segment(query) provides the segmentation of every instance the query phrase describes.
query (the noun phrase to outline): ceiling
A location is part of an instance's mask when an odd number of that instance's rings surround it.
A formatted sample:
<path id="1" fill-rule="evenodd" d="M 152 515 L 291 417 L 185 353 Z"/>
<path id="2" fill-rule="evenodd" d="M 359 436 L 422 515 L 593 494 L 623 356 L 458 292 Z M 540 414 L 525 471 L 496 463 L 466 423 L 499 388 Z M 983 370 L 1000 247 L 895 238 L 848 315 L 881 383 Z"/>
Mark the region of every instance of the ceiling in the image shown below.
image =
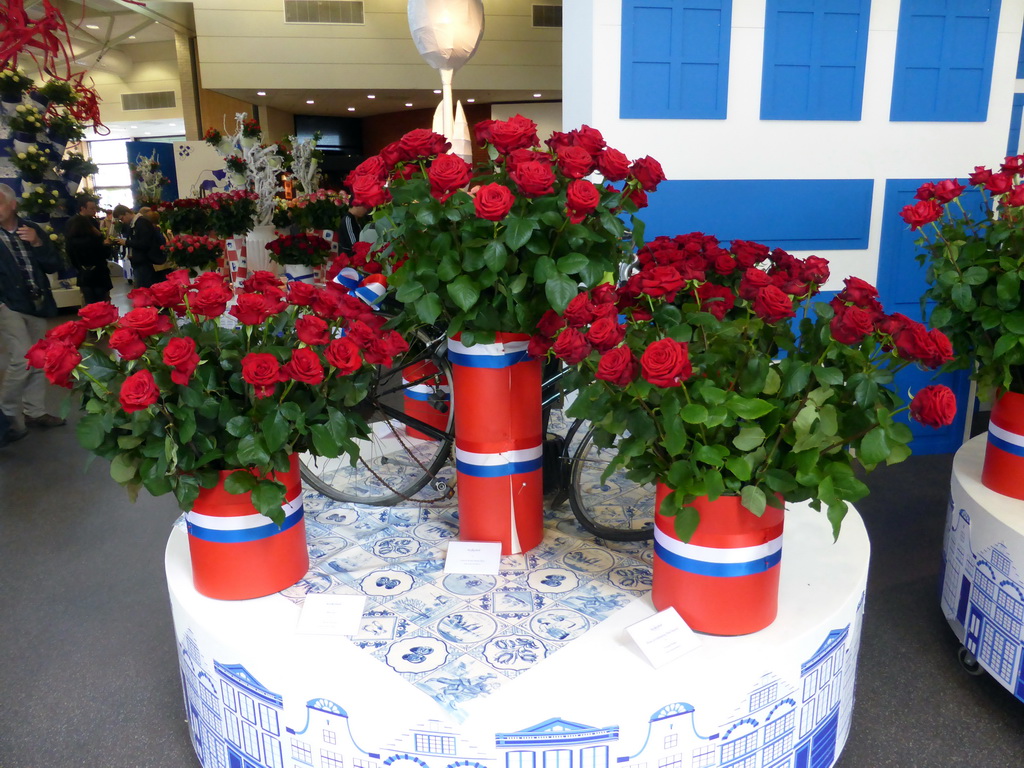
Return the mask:
<path id="1" fill-rule="evenodd" d="M 63 15 L 69 29 L 76 59 L 92 62 L 96 55 L 114 49 L 130 54 L 131 45 L 173 41 L 176 31 L 194 37 L 194 19 L 191 3 L 148 0 L 142 5 L 126 0 L 50 0 Z M 257 90 L 236 89 L 218 91 L 247 103 L 271 107 L 296 114 L 364 117 L 413 109 L 434 109 L 440 100 L 438 76 L 438 92 L 422 89 L 370 91 L 363 89 L 341 90 L 312 89 L 270 90 L 263 96 L 257 95 Z M 464 91 L 459 89 L 456 76 L 454 97 L 466 103 L 488 104 L 539 101 L 561 101 L 561 90 L 544 92 L 511 90 Z M 170 128 L 165 121 L 143 121 L 154 123 L 147 127 L 153 135 L 165 135 Z M 26 0 L 25 6 L 31 16 L 42 0 Z M 137 132 L 126 123 L 117 125 L 130 135 Z"/>

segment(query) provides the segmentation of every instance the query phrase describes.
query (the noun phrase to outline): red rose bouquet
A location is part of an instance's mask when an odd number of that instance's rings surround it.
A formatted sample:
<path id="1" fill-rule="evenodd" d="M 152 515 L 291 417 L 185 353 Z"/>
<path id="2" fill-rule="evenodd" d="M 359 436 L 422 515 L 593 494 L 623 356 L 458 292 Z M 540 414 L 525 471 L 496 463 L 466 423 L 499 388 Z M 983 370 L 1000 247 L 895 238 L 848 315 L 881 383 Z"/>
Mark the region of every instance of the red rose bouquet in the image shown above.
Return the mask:
<path id="1" fill-rule="evenodd" d="M 217 259 L 223 255 L 223 244 L 221 240 L 203 235 L 178 234 L 170 237 L 163 246 L 163 251 L 175 266 L 196 272 L 211 269 L 216 265 Z"/>
<path id="2" fill-rule="evenodd" d="M 342 218 L 347 210 L 346 196 L 341 193 L 324 190 L 318 190 L 310 194 L 298 196 L 287 203 L 287 211 L 290 223 L 301 229 L 326 230 L 340 230 Z"/>
<path id="3" fill-rule="evenodd" d="M 325 264 L 331 255 L 330 243 L 321 236 L 304 233 L 289 235 L 283 235 L 268 243 L 266 247 L 272 261 L 282 265 L 290 264 L 313 267 Z"/>
<path id="4" fill-rule="evenodd" d="M 569 133 L 553 133 L 542 148 L 535 123 L 518 115 L 507 121 L 486 120 L 475 127 L 475 139 L 487 148 L 489 161 L 475 168 L 449 151 L 444 137 L 424 129 L 414 130 L 358 166 L 347 178 L 353 204 L 372 207 L 379 240 L 388 241 L 404 265 L 390 277 L 398 301 L 411 305 L 412 312 L 423 322 L 443 321 L 451 334 L 461 332 L 464 343 L 491 338 L 496 331 L 531 333 L 546 309 L 563 310 L 581 283 L 592 288 L 617 269 L 631 249 L 620 213 L 633 213 L 646 205 L 646 197 L 665 177 L 659 164 L 648 157 L 633 161 L 607 144 L 598 131 L 586 125 Z M 643 226 L 633 218 L 633 234 L 639 244 Z"/>
<path id="5" fill-rule="evenodd" d="M 208 212 L 208 226 L 221 238 L 243 236 L 253 230 L 258 204 L 258 196 L 254 192 L 247 190 L 234 190 L 236 191 L 211 193 L 201 199 Z"/>
<path id="6" fill-rule="evenodd" d="M 225 485 L 231 493 L 251 492 L 257 509 L 280 522 L 285 487 L 265 477 L 269 471 L 286 472 L 290 454 L 307 451 L 330 457 L 357 453 L 353 438 L 367 436 L 367 425 L 356 409 L 370 385 L 372 365 L 388 364 L 408 346 L 395 331 L 382 331 L 380 315 L 342 289 L 293 283 L 285 291 L 277 275 L 257 271 L 244 282 L 244 291 L 229 311 L 233 293 L 224 277 L 210 272 L 193 280 L 181 269 L 150 288 L 137 288 L 129 294 L 135 308 L 123 315 L 110 303 L 94 303 L 81 308 L 78 318 L 54 327 L 26 355 L 30 366 L 43 369 L 51 383 L 78 391 L 85 414 L 78 424 L 78 438 L 86 448 L 111 461 L 111 476 L 135 495 L 142 486 L 155 495 L 173 491 L 182 509 L 189 509 L 200 489 L 214 487 L 220 470 L 235 470 Z"/>
<path id="7" fill-rule="evenodd" d="M 1024 277 L 1024 155 L 1006 158 L 997 171 L 978 165 L 969 176 L 967 187 L 955 179 L 925 184 L 917 190 L 917 202 L 906 206 L 900 214 L 913 230 L 921 230 L 919 262 L 926 266 L 929 286 L 924 299 L 934 303 L 929 322 L 948 333 L 958 354 L 947 367 L 951 369 L 969 368 L 978 384 L 978 396 L 987 401 L 999 391 L 1024 394 L 1024 299 L 1021 288 Z"/>
<path id="8" fill-rule="evenodd" d="M 605 284 L 573 297 L 563 313 L 547 312 L 530 344 L 532 355 L 550 354 L 576 367 L 582 388 L 568 415 L 587 418 L 599 428 L 598 445 L 618 447 L 608 472 L 626 465 L 630 478 L 641 484 L 659 480 L 673 490 L 661 510 L 677 514 L 677 530 L 687 540 L 698 523 L 696 510 L 688 505 L 700 496 L 740 495 L 745 507 L 761 515 L 771 494 L 779 494 L 787 501 L 811 500 L 817 510 L 824 504 L 836 534 L 849 502 L 863 497 L 868 489 L 854 473 L 855 462 L 870 470 L 882 462 L 895 463 L 909 456 L 910 428 L 893 417 L 905 408 L 891 387 L 894 372 L 912 363 L 933 369 L 952 359 L 952 348 L 946 336 L 902 315 L 885 313 L 873 286 L 853 276 L 830 302 L 811 301 L 830 274 L 827 260 L 814 256 L 803 259 L 752 242 L 734 241 L 725 249 L 715 237 L 695 233 L 650 241 L 638 252 L 639 270 L 620 288 Z M 952 423 L 956 399 L 947 387 L 929 386 L 914 395 L 909 417 L 934 427 Z"/>

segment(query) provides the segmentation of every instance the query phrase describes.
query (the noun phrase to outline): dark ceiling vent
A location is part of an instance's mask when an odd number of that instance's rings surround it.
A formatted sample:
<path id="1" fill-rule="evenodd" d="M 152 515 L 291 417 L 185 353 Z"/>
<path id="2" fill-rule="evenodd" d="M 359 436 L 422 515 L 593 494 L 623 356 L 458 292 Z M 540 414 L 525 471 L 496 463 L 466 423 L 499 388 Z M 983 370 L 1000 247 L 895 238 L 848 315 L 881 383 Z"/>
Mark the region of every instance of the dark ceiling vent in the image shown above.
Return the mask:
<path id="1" fill-rule="evenodd" d="M 122 110 L 127 111 L 173 108 L 177 105 L 174 91 L 121 94 Z"/>
<path id="2" fill-rule="evenodd" d="M 284 0 L 285 22 L 308 24 L 312 23 L 329 24 L 364 24 L 363 2 L 350 0 Z"/>
<path id="3" fill-rule="evenodd" d="M 560 28 L 563 26 L 562 21 L 562 5 L 532 5 L 533 27 L 543 27 Z"/>

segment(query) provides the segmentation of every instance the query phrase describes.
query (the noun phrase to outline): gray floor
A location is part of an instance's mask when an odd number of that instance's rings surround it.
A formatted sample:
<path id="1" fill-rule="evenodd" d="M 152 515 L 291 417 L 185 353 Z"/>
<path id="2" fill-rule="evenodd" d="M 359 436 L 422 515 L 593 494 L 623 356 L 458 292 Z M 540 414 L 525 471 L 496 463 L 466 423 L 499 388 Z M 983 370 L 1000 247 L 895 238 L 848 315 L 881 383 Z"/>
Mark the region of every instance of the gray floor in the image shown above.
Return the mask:
<path id="1" fill-rule="evenodd" d="M 163 548 L 177 509 L 168 497 L 130 503 L 99 460 L 85 469 L 88 454 L 76 444 L 72 425 L 33 433 L 25 440 L 0 450 L 0 768 L 196 768 L 198 764 L 187 735 L 163 567 Z M 952 766 L 1019 766 L 1024 764 L 1024 705 L 989 677 L 969 677 L 956 662 L 957 643 L 938 608 L 938 577 L 951 456 L 914 457 L 900 466 L 880 469 L 869 478 L 874 493 L 858 505 L 871 535 L 873 550 L 852 731 L 839 768 L 924 768 Z"/>

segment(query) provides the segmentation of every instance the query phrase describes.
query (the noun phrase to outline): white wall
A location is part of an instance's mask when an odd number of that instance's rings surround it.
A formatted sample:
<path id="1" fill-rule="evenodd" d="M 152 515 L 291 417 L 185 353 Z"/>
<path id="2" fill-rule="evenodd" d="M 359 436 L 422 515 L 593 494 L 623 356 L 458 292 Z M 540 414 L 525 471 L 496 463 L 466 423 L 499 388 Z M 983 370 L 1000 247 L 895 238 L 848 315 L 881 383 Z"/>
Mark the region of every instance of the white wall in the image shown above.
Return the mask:
<path id="1" fill-rule="evenodd" d="M 101 99 L 100 108 L 102 118 L 105 123 L 141 120 L 181 119 L 183 112 L 181 105 L 181 89 L 174 41 L 167 42 L 123 45 L 117 49 L 131 58 L 133 64 L 124 76 L 96 69 L 88 72 Z M 126 111 L 122 109 L 121 95 L 127 93 L 174 91 L 176 108 Z"/>
<path id="2" fill-rule="evenodd" d="M 1024 0 L 1002 0 L 987 122 L 981 123 L 941 123 L 889 122 L 889 111 L 899 12 L 899 0 L 874 0 L 871 10 L 862 116 L 861 121 L 760 121 L 759 114 L 766 0 L 733 0 L 727 120 L 655 120 L 619 119 L 621 0 L 563 0 L 563 109 L 565 126 L 586 123 L 601 130 L 608 142 L 632 158 L 649 155 L 660 161 L 669 179 L 875 179 L 869 246 L 867 250 L 821 252 L 833 265 L 833 278 L 828 287 L 837 287 L 851 272 L 870 281 L 877 271 L 884 185 L 887 178 L 945 178 L 967 175 L 976 164 L 998 164 L 1005 154 L 1024 10 Z"/>

